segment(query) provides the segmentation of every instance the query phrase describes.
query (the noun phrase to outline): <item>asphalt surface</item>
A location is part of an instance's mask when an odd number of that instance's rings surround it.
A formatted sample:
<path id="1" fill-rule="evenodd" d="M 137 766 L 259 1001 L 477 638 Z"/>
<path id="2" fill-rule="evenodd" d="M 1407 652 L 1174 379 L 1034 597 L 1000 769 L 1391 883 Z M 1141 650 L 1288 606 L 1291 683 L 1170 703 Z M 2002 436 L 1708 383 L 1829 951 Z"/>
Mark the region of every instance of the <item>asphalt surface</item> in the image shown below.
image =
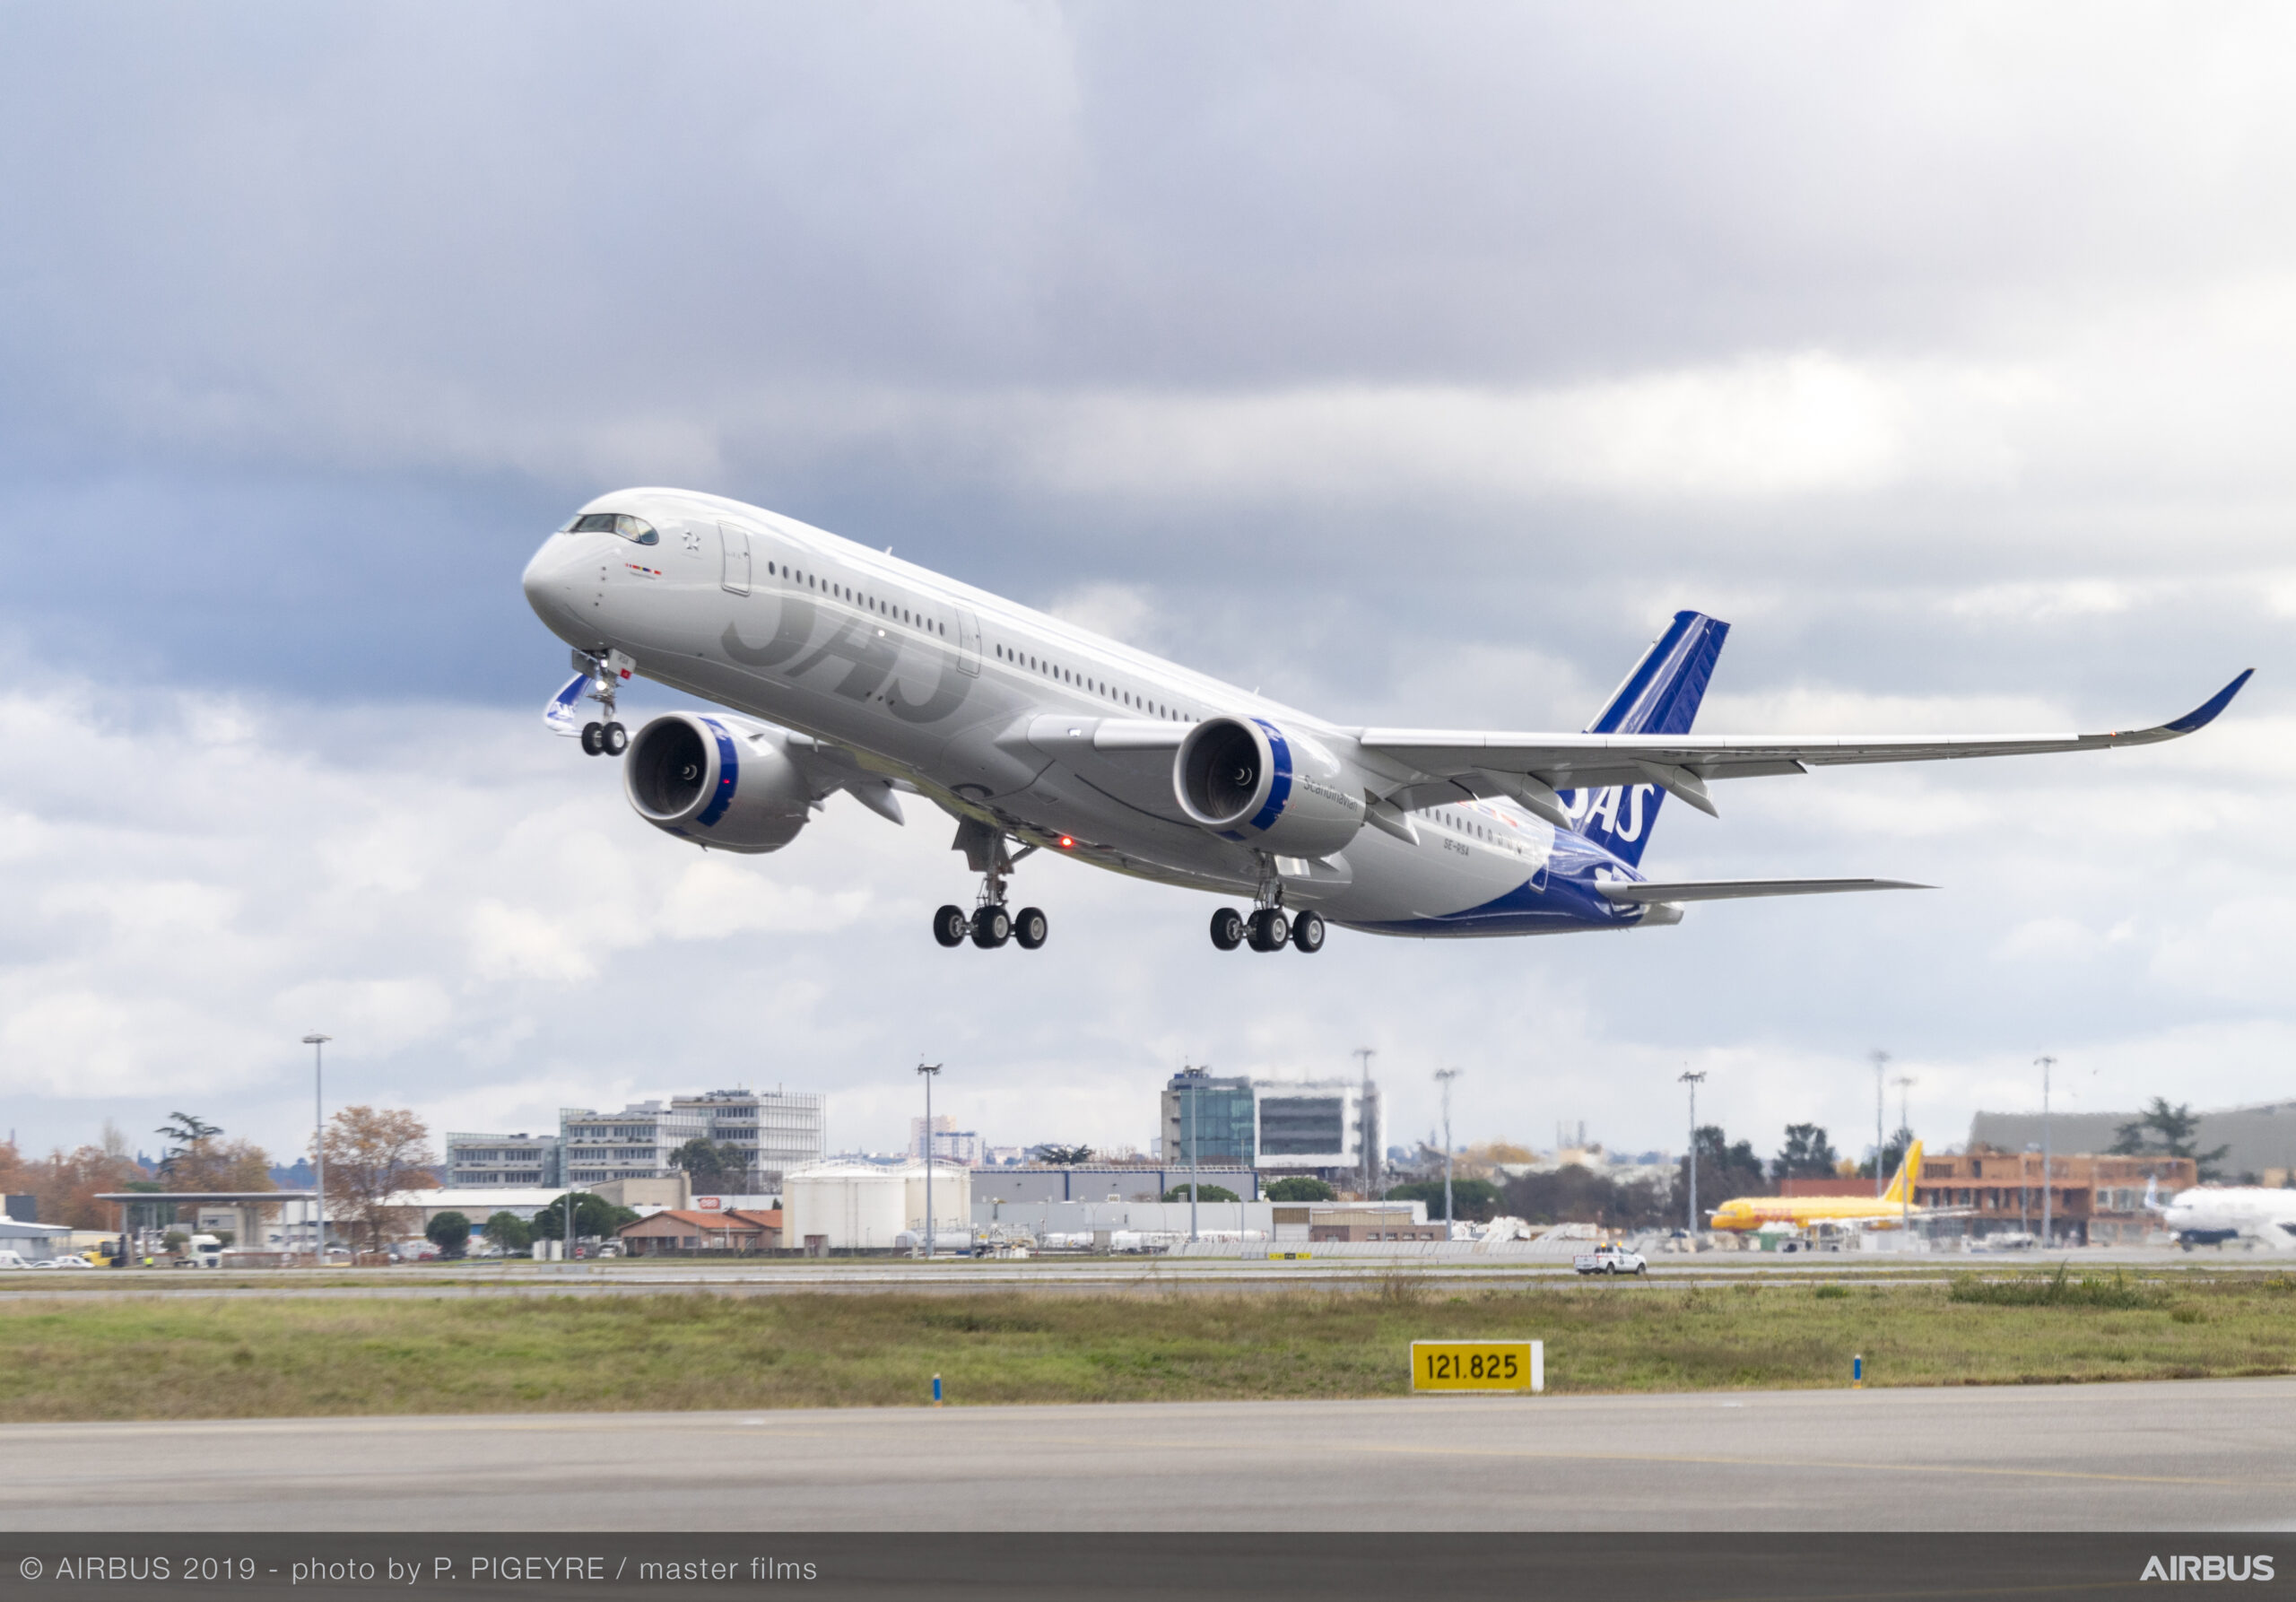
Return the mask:
<path id="1" fill-rule="evenodd" d="M 644 1415 L 520 1415 L 0 1427 L 0 1528 L 60 1531 L 115 1526 L 126 1509 L 143 1529 L 1482 1530 L 1790 1530 L 2288 1528 L 2296 1505 L 2296 1379 L 2114 1385 L 1578 1397 L 1433 1397 L 1395 1400 Z"/>
<path id="2" fill-rule="evenodd" d="M 0 1274 L 0 1301 L 14 1296 L 137 1297 L 158 1293 L 248 1297 L 623 1294 L 706 1291 L 728 1294 L 935 1293 L 1030 1290 L 1107 1293 L 1378 1286 L 1404 1274 L 1417 1281 L 1470 1287 L 1578 1281 L 1565 1254 L 1530 1258 L 1438 1262 L 1333 1257 L 1283 1263 L 1258 1258 L 1054 1257 L 1028 1261 L 862 1258 L 815 1262 L 790 1259 L 719 1264 L 691 1260 L 556 1265 L 480 1263 L 350 1269 L 55 1271 Z M 1618 1287 L 1724 1284 L 1759 1278 L 1881 1277 L 1901 1283 L 1944 1283 L 1955 1275 L 2049 1271 L 2067 1261 L 2075 1273 L 2114 1270 L 2283 1273 L 2296 1270 L 2296 1253 L 2092 1249 L 2070 1254 L 1717 1253 L 1652 1256 L 1648 1276 L 1600 1281 Z"/>

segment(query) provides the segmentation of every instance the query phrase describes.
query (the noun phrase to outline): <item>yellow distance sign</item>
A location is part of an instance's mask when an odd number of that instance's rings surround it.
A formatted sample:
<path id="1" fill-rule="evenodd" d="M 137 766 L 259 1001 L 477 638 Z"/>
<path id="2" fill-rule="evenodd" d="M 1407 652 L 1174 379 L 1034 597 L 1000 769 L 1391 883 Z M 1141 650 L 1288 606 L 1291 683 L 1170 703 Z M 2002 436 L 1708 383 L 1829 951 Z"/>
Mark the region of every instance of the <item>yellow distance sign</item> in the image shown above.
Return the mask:
<path id="1" fill-rule="evenodd" d="M 1419 1391 L 1535 1392 L 1544 1391 L 1544 1352 L 1542 1341 L 1413 1341 L 1412 1347 L 1413 1389 Z"/>

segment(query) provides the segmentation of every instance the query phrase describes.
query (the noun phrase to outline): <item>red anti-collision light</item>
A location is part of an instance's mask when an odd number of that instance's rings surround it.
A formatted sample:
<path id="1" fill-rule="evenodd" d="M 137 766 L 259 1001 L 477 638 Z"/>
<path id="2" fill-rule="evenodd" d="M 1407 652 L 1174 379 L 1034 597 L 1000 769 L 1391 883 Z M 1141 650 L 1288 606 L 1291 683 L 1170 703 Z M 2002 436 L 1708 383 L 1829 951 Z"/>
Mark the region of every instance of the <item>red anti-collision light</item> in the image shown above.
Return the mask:
<path id="1" fill-rule="evenodd" d="M 1058 843 L 1060 848 L 1064 849 L 1073 849 L 1074 842 L 1073 837 L 1063 835 L 1059 840 Z"/>

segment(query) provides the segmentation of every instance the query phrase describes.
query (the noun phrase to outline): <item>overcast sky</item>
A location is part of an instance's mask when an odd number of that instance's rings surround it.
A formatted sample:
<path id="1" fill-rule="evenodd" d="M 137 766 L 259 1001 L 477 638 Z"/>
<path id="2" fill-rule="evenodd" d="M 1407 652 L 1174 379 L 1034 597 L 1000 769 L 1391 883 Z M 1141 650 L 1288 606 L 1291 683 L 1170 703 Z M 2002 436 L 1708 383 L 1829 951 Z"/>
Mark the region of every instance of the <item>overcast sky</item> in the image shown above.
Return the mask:
<path id="1" fill-rule="evenodd" d="M 2295 15 L 2283 7 L 1123 5 L 582 5 L 0 7 L 0 1082 L 5 1124 L 39 1148 L 188 1110 L 288 1153 L 309 1125 L 307 1030 L 333 1033 L 330 1099 L 413 1105 L 439 1129 L 554 1127 L 557 1108 L 747 1082 L 828 1090 L 834 1145 L 902 1141 L 919 1057 L 946 1062 L 940 1102 L 995 1142 L 1147 1143 L 1172 1068 L 1343 1074 L 1370 1045 L 1401 1136 L 1430 1127 L 1436 1067 L 1458 1066 L 1456 1133 L 1548 1144 L 1561 1119 L 1624 1149 L 1682 1145 L 1683 1067 L 1709 1069 L 1700 1110 L 1768 1152 L 1802 1118 L 1871 1144 L 1874 1047 L 1893 1052 L 1921 1133 L 1955 1143 L 1973 1110 L 2034 1107 L 2046 1051 L 2070 1108 L 2296 1096 L 2296 207 Z M 2259 676 L 2217 727 L 2141 753 L 1734 783 L 1717 822 L 1670 806 L 1645 866 L 1665 875 L 1879 874 L 1939 884 L 1926 894 L 1693 908 L 1679 927 L 1611 937 L 1419 944 L 1337 932 L 1317 960 L 1212 951 L 1206 899 L 1031 861 L 1019 888 L 1053 919 L 1044 953 L 941 951 L 926 915 L 970 888 L 944 819 L 918 802 L 899 831 L 843 799 L 777 856 L 705 858 L 636 821 L 615 780 L 535 718 L 565 660 L 517 593 L 526 555 L 581 501 L 627 483 L 681 483 L 770 506 L 1347 721 L 1577 728 L 1676 607 L 1733 622 L 1701 731 L 1847 733 L 2126 727 L 2181 713 L 2247 666 Z"/>

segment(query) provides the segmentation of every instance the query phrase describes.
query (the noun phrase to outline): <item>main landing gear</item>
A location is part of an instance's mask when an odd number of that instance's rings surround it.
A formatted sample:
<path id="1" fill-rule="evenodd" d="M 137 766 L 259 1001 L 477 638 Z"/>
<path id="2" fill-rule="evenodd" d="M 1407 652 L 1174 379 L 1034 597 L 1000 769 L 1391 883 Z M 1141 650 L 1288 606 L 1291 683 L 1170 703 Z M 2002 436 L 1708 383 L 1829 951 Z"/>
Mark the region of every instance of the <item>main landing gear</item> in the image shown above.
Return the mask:
<path id="1" fill-rule="evenodd" d="M 933 928 L 937 944 L 952 949 L 969 941 L 980 949 L 994 949 L 1013 942 L 1026 951 L 1042 948 L 1048 936 L 1048 920 L 1042 910 L 1025 906 L 1016 915 L 1006 909 L 1005 882 L 1017 859 L 1006 851 L 1004 835 L 969 819 L 960 826 L 955 848 L 967 851 L 969 864 L 983 874 L 983 884 L 971 915 L 954 904 L 944 905 L 934 913 Z"/>
<path id="2" fill-rule="evenodd" d="M 1303 910 L 1295 917 L 1288 916 L 1279 904 L 1257 908 L 1248 916 L 1232 908 L 1222 908 L 1213 913 L 1211 923 L 1211 939 L 1217 949 L 1228 952 L 1246 944 L 1257 952 L 1275 952 L 1289 944 L 1302 953 L 1313 953 L 1323 949 L 1326 933 L 1326 921 L 1313 910 Z"/>

